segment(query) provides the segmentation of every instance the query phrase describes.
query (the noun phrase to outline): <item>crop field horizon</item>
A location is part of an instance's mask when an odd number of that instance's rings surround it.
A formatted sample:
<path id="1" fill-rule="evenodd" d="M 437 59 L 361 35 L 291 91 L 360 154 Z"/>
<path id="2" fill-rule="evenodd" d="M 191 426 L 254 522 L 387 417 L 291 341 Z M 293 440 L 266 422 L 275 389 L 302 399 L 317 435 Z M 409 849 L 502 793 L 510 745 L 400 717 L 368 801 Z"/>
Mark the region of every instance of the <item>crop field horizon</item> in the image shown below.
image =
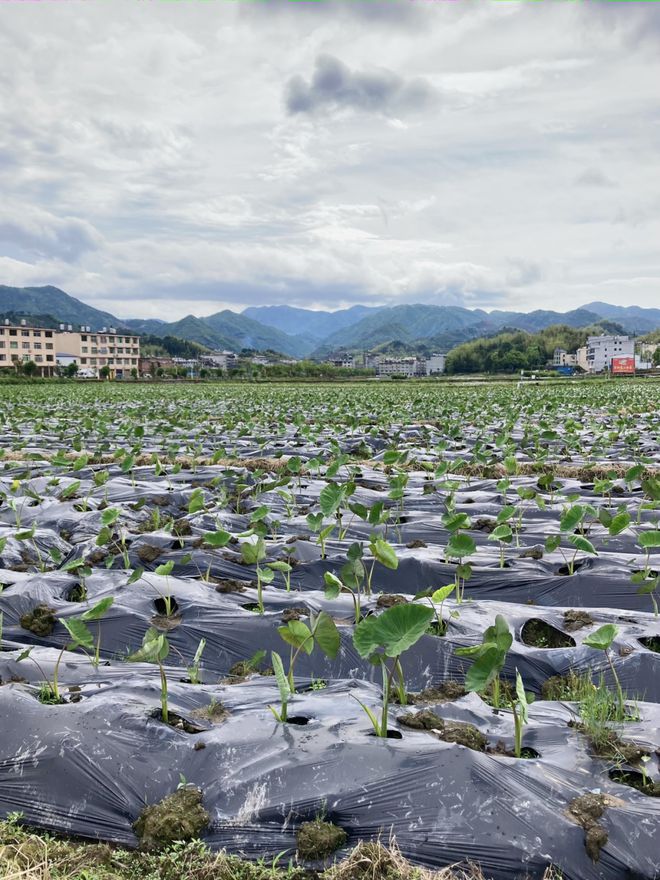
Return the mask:
<path id="1" fill-rule="evenodd" d="M 151 880 L 159 876 L 257 880 L 432 880 L 611 880 L 660 878 L 660 383 L 629 381 L 548 383 L 6 384 L 0 393 L 0 877 Z M 39 869 L 33 841 L 45 840 L 59 868 Z M 109 844 L 94 865 L 81 855 L 80 842 Z"/>

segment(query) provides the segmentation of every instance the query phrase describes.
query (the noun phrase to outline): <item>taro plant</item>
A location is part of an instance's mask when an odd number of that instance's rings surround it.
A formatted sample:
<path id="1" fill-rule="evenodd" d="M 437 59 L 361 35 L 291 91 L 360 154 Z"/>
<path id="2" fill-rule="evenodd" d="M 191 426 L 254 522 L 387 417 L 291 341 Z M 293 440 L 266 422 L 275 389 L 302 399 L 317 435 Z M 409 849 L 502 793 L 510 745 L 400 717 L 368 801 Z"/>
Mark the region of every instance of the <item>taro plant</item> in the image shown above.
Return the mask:
<path id="1" fill-rule="evenodd" d="M 584 536 L 584 520 L 590 508 L 575 503 L 565 510 L 560 520 L 560 534 L 549 536 L 545 542 L 545 548 L 548 553 L 558 549 L 564 559 L 569 576 L 575 573 L 575 566 L 578 555 L 581 552 L 594 556 L 597 552 L 593 544 Z M 561 545 L 562 537 L 568 534 L 567 541 L 573 548 L 572 554 L 567 555 Z M 583 533 L 575 534 L 576 529 Z"/>
<path id="2" fill-rule="evenodd" d="M 168 687 L 167 678 L 163 662 L 169 654 L 169 643 L 165 634 L 152 627 L 147 630 L 144 636 L 141 648 L 127 658 L 129 661 L 153 663 L 157 664 L 159 669 L 161 685 L 161 718 L 163 722 L 169 723 L 168 697 Z"/>
<path id="3" fill-rule="evenodd" d="M 459 531 L 454 531 L 444 551 L 446 559 L 451 559 L 458 560 L 455 571 L 456 600 L 460 605 L 463 600 L 465 584 L 472 574 L 472 569 L 471 565 L 463 561 L 474 554 L 476 550 L 476 544 L 474 540 L 471 536 Z"/>
<path id="4" fill-rule="evenodd" d="M 500 568 L 504 568 L 505 562 L 505 547 L 511 543 L 513 538 L 513 532 L 511 527 L 506 523 L 501 523 L 495 527 L 488 537 L 488 541 L 496 542 L 498 543 Z"/>
<path id="5" fill-rule="evenodd" d="M 191 665 L 187 669 L 188 674 L 190 681 L 190 683 L 196 685 L 201 684 L 200 669 L 202 655 L 206 646 L 206 639 L 202 638 L 199 642 Z"/>
<path id="6" fill-rule="evenodd" d="M 288 667 L 286 671 L 280 654 L 274 651 L 270 653 L 280 696 L 280 706 L 279 710 L 272 706 L 269 707 L 275 718 L 284 724 L 288 719 L 288 705 L 295 692 L 294 668 L 296 662 L 302 651 L 310 656 L 316 646 L 330 659 L 334 659 L 339 651 L 340 643 L 340 636 L 334 621 L 327 613 L 322 611 L 318 614 L 310 613 L 309 626 L 302 620 L 292 620 L 278 628 L 279 635 L 290 647 Z"/>
<path id="7" fill-rule="evenodd" d="M 516 677 L 515 698 L 512 697 L 511 704 L 514 723 L 514 753 L 516 758 L 521 758 L 522 754 L 523 728 L 528 722 L 528 711 L 529 705 L 533 700 L 533 696 L 525 691 L 523 681 L 521 676 L 516 668 Z"/>
<path id="8" fill-rule="evenodd" d="M 455 590 L 456 586 L 455 583 L 434 590 L 432 587 L 419 592 L 414 597 L 415 601 L 422 599 L 428 599 L 436 620 L 431 621 L 428 631 L 430 635 L 443 636 L 447 629 L 447 621 L 445 621 L 443 611 L 444 603 Z M 453 611 L 450 616 L 459 617 L 459 612 Z M 438 613 L 437 605 L 441 606 Z"/>
<path id="9" fill-rule="evenodd" d="M 65 651 L 74 651 L 78 648 L 94 653 L 92 660 L 93 665 L 97 667 L 99 663 L 101 637 L 99 625 L 96 643 L 92 632 L 86 624 L 95 621 L 100 621 L 113 603 L 113 597 L 106 597 L 82 614 L 74 617 L 60 618 L 60 622 L 64 625 L 71 638 L 71 642 L 67 642 L 62 648 L 54 665 L 52 681 L 46 681 L 40 692 L 40 702 L 58 704 L 63 702 L 59 686 L 59 670 Z"/>
<path id="10" fill-rule="evenodd" d="M 262 536 L 255 536 L 257 540 L 250 540 L 242 542 L 240 546 L 241 555 L 244 563 L 248 565 L 255 565 L 257 581 L 257 599 L 258 613 L 264 614 L 263 586 L 272 582 L 276 572 L 271 568 L 262 568 L 261 563 L 266 559 L 266 545 Z"/>
<path id="11" fill-rule="evenodd" d="M 612 645 L 619 631 L 618 627 L 614 624 L 605 624 L 583 639 L 583 644 L 594 649 L 603 651 L 613 677 L 616 689 L 619 713 L 621 719 L 625 718 L 625 698 L 620 681 L 616 672 L 609 649 Z"/>
<path id="12" fill-rule="evenodd" d="M 500 675 L 505 663 L 507 654 L 513 642 L 513 637 L 510 631 L 506 619 L 501 615 L 496 615 L 495 624 L 485 630 L 481 644 L 456 649 L 456 655 L 476 658 L 466 675 L 465 684 L 466 691 L 483 693 L 492 687 L 492 701 L 495 708 L 501 708 L 500 701 Z"/>
<path id="13" fill-rule="evenodd" d="M 358 701 L 368 717 L 376 736 L 385 738 L 388 734 L 388 718 L 390 699 L 393 685 L 396 681 L 400 704 L 406 704 L 405 682 L 400 657 L 408 650 L 426 633 L 434 615 L 432 608 L 410 603 L 391 607 L 378 616 L 370 616 L 361 621 L 355 628 L 353 638 L 354 645 L 361 657 L 369 659 L 372 664 L 381 668 L 383 686 L 380 719 L 372 710 L 359 700 Z"/>
<path id="14" fill-rule="evenodd" d="M 655 616 L 658 617 L 658 604 L 654 594 L 660 584 L 660 576 L 657 571 L 651 570 L 650 557 L 651 551 L 660 547 L 660 530 L 654 529 L 639 534 L 638 539 L 639 546 L 644 550 L 645 554 L 644 568 L 634 573 L 631 578 L 633 584 L 639 584 L 638 594 L 648 594 L 652 602 Z"/>
<path id="15" fill-rule="evenodd" d="M 331 572 L 325 572 L 324 577 L 325 588 L 324 593 L 325 597 L 330 600 L 335 599 L 342 593 L 349 593 L 353 603 L 355 624 L 359 623 L 361 616 L 361 608 L 360 591 L 359 586 L 355 588 L 344 582 Z"/>
<path id="16" fill-rule="evenodd" d="M 458 649 L 455 654 L 462 656 L 472 656 L 476 659 L 468 671 L 465 681 L 465 690 L 483 694 L 492 686 L 492 702 L 496 709 L 502 708 L 502 698 L 500 680 L 500 674 L 505 662 L 507 653 L 514 640 L 506 621 L 501 615 L 497 615 L 494 625 L 488 628 L 484 634 L 482 644 Z M 528 723 L 528 708 L 533 697 L 525 692 L 521 675 L 516 668 L 516 688 L 507 695 L 507 701 L 512 712 L 514 724 L 514 753 L 517 758 L 521 757 L 524 725 Z"/>

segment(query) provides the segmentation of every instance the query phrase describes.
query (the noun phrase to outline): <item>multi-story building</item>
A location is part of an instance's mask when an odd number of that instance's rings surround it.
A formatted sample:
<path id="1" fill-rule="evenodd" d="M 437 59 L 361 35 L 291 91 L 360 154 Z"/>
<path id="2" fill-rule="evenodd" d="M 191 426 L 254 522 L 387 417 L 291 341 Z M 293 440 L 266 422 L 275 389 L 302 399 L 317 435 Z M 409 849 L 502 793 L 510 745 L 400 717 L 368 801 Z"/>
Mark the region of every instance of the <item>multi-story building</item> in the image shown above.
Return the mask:
<path id="1" fill-rule="evenodd" d="M 224 370 L 232 369 L 237 365 L 238 355 L 232 351 L 224 350 L 222 351 L 212 351 L 204 354 L 199 358 L 204 365 L 213 367 Z"/>
<path id="2" fill-rule="evenodd" d="M 56 365 L 56 334 L 54 330 L 38 327 L 28 326 L 26 321 L 22 321 L 17 325 L 11 324 L 7 319 L 0 327 L 0 367 L 15 367 L 20 364 L 33 362 L 42 376 L 48 376 L 53 375 Z"/>
<path id="3" fill-rule="evenodd" d="M 446 356 L 443 354 L 433 354 L 425 360 L 425 371 L 427 376 L 441 374 L 445 372 L 445 368 Z"/>
<path id="4" fill-rule="evenodd" d="M 600 372 L 611 369 L 612 358 L 626 357 L 635 358 L 635 347 L 634 340 L 627 336 L 602 335 L 588 337 L 586 346 L 588 370 L 592 372 Z"/>
<path id="5" fill-rule="evenodd" d="M 129 378 L 133 370 L 138 371 L 140 355 L 140 341 L 138 336 L 119 331 L 114 328 L 103 328 L 99 331 L 92 331 L 90 327 L 81 327 L 80 331 L 73 331 L 70 326 L 60 325 L 60 331 L 56 334 L 57 348 L 63 358 L 74 359 L 85 373 L 94 373 L 98 375 L 104 367 L 108 369 L 110 378 Z"/>
<path id="6" fill-rule="evenodd" d="M 578 353 L 570 353 L 561 348 L 555 348 L 553 355 L 553 366 L 558 367 L 573 367 L 578 365 Z"/>
<path id="7" fill-rule="evenodd" d="M 425 374 L 425 363 L 414 357 L 402 357 L 398 358 L 380 357 L 375 365 L 376 372 L 378 376 L 398 375 L 401 376 L 412 377 Z"/>

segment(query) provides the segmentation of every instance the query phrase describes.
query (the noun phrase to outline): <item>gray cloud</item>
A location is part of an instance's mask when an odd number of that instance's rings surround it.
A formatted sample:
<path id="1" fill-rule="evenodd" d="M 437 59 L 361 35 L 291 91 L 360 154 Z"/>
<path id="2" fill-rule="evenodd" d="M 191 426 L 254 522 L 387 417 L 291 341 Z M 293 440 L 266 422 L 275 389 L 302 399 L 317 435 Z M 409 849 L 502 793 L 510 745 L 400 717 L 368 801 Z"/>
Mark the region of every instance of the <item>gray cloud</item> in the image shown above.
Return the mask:
<path id="1" fill-rule="evenodd" d="M 591 167 L 586 169 L 575 178 L 575 183 L 580 186 L 594 187 L 599 188 L 608 188 L 615 187 L 616 183 L 612 180 L 600 169 Z"/>
<path id="2" fill-rule="evenodd" d="M 438 93 L 426 80 L 419 78 L 406 80 L 393 72 L 382 68 L 369 71 L 354 71 L 335 57 L 325 54 L 317 57 L 314 71 L 309 82 L 299 74 L 288 80 L 285 92 L 285 104 L 289 114 L 313 114 L 319 112 L 331 112 L 344 109 L 395 116 L 423 109 L 438 99 Z"/>
<path id="3" fill-rule="evenodd" d="M 57 217 L 47 212 L 16 204 L 12 207 L 6 206 L 0 209 L 0 242 L 38 257 L 57 257 L 66 262 L 75 262 L 86 252 L 96 250 L 101 242 L 101 237 L 89 223 L 73 217 Z"/>

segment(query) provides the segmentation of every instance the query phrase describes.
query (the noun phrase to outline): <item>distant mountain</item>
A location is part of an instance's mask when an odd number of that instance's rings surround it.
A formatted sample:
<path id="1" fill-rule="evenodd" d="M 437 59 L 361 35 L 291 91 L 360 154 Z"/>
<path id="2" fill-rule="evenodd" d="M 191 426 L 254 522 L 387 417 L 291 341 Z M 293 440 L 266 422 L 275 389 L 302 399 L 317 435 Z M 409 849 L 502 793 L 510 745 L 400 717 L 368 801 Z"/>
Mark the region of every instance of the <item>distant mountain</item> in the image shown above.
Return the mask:
<path id="1" fill-rule="evenodd" d="M 12 288 L 0 286 L 0 316 L 31 316 L 35 321 L 51 315 L 56 323 L 88 324 L 97 330 L 104 326 L 125 327 L 142 334 L 161 338 L 168 336 L 197 343 L 209 348 L 239 351 L 244 348 L 277 351 L 289 356 L 322 358 L 333 352 L 367 350 L 420 352 L 447 351 L 467 341 L 496 335 L 505 328 L 536 333 L 557 324 L 579 329 L 595 325 L 620 325 L 627 333 L 644 334 L 660 328 L 660 309 L 615 306 L 598 302 L 564 313 L 548 310 L 537 310 L 529 313 L 419 304 L 372 307 L 359 305 L 333 312 L 304 309 L 284 305 L 247 308 L 243 313 L 224 310 L 206 317 L 188 316 L 174 323 L 155 318 L 122 320 L 85 304 L 55 287 Z"/>
<path id="2" fill-rule="evenodd" d="M 128 327 L 138 333 L 159 335 L 159 332 L 167 322 L 160 319 L 127 319 L 123 322 Z"/>
<path id="3" fill-rule="evenodd" d="M 291 335 L 301 335 L 320 342 L 335 333 L 356 323 L 364 317 L 382 310 L 385 307 L 370 307 L 359 305 L 333 312 L 320 310 L 312 310 L 284 305 L 274 306 L 248 307 L 241 314 Z"/>
<path id="4" fill-rule="evenodd" d="M 626 332 L 639 335 L 650 332 L 660 327 L 660 308 L 644 308 L 637 306 L 619 306 L 601 302 L 593 302 L 583 308 L 594 312 L 601 316 L 612 320 L 623 326 Z"/>
<path id="5" fill-rule="evenodd" d="M 54 286 L 16 288 L 0 285 L 0 314 L 4 315 L 10 313 L 25 315 L 53 315 L 58 322 L 75 325 L 88 325 L 97 330 L 104 326 L 126 327 L 126 324 L 109 313 L 91 307 Z"/>
<path id="6" fill-rule="evenodd" d="M 298 357 L 308 354 L 314 345 L 311 341 L 290 335 L 227 309 L 204 318 L 189 315 L 177 322 L 160 324 L 149 332 L 162 337 L 167 335 L 196 342 L 209 348 L 214 349 L 237 351 L 246 348 L 262 351 L 271 350 Z"/>
<path id="7" fill-rule="evenodd" d="M 490 321 L 494 322 L 501 326 L 506 326 L 533 332 L 537 332 L 557 324 L 579 328 L 598 323 L 601 317 L 606 316 L 586 308 L 580 308 L 564 313 L 547 310 L 538 310 L 528 313 L 497 311 L 490 312 L 488 316 Z"/>

